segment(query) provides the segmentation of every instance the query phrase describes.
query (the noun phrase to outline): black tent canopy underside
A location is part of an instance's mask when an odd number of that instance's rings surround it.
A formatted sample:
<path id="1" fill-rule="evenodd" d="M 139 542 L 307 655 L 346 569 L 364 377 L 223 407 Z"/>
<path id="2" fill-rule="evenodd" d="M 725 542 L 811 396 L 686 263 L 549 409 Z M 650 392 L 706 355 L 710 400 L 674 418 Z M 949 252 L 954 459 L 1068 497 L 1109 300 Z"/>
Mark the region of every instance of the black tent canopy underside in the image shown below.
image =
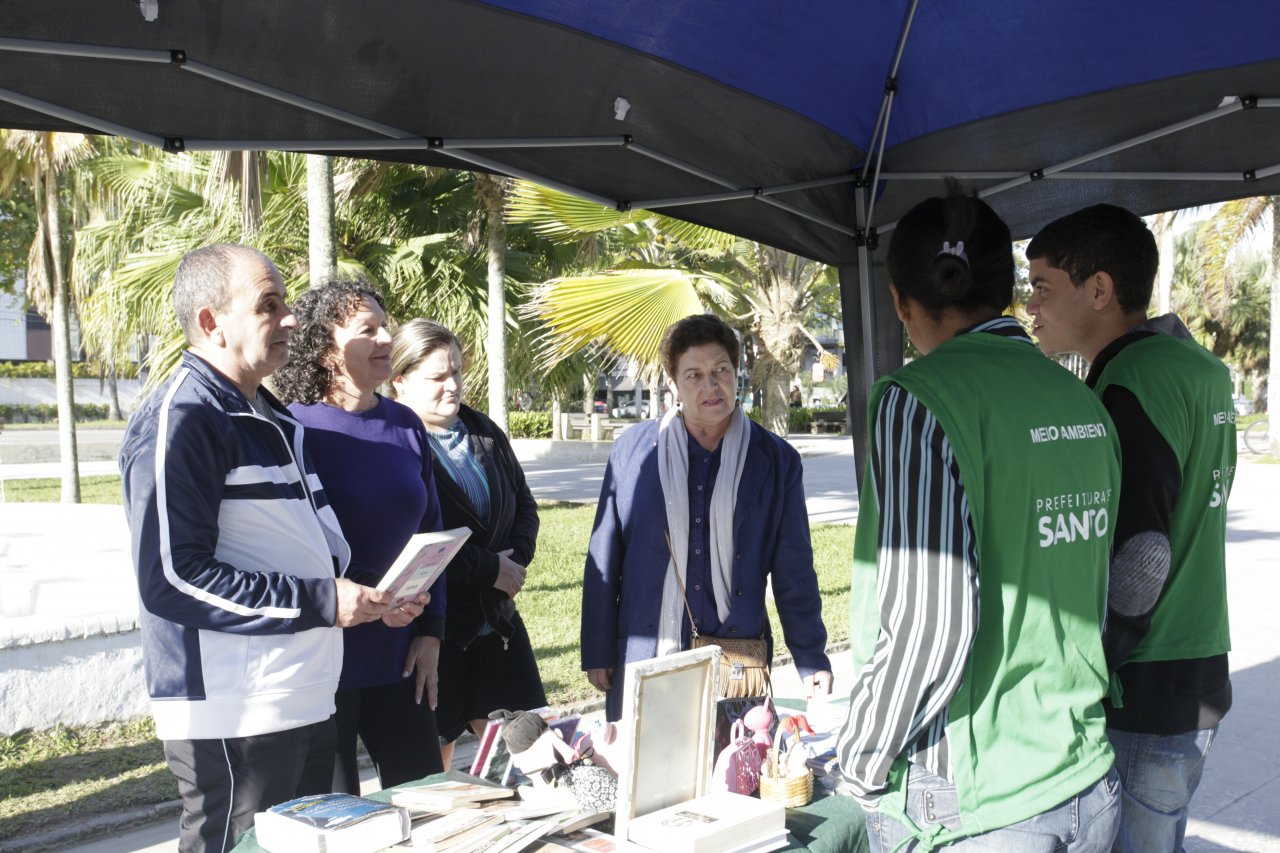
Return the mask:
<path id="1" fill-rule="evenodd" d="M 148 24 L 126 3 L 119 12 L 82 0 L 54 5 L 30 2 L 7 3 L 4 37 L 150 49 L 156 61 L 74 57 L 0 50 L 0 89 L 180 144 L 231 141 L 278 148 L 272 141 L 313 140 L 332 153 L 514 173 L 535 177 L 622 206 L 855 175 L 864 152 L 831 131 L 795 113 L 670 63 L 549 23 L 463 0 L 420 3 L 320 5 L 320 14 L 296 17 L 285 5 L 236 3 L 164 6 L 159 21 Z M 921 198 L 941 190 L 941 174 L 963 174 L 969 186 L 988 191 L 1014 174 L 1025 175 L 1214 110 L 1227 97 L 1280 95 L 1280 59 L 1174 78 L 1060 101 L 951 128 L 887 148 L 872 223 L 883 230 Z M 1142 213 L 1280 191 L 1280 174 L 1246 181 L 1244 175 L 1276 166 L 1280 108 L 1247 109 L 1069 169 L 1098 175 L 1085 181 L 1057 175 L 993 194 L 989 199 L 1018 235 L 1028 235 L 1050 219 L 1090 202 L 1112 201 Z M 660 207 L 661 211 L 837 265 L 857 263 L 855 187 L 848 182 L 770 196 Z M 615 141 L 590 147 L 468 149 L 470 160 L 438 150 L 344 149 L 343 140 L 377 140 L 388 135 L 200 75 L 195 66 L 219 69 L 373 122 L 401 137 L 492 140 L 555 136 Z M 0 126 L 84 130 L 84 122 L 0 100 Z M 1117 172 L 1164 173 L 1161 180 L 1106 177 Z M 614 98 L 626 98 L 631 108 L 622 122 L 614 118 Z M 674 99 L 684 102 L 679 123 L 664 119 Z M 1187 173 L 1221 173 L 1218 180 L 1169 179 Z M 168 61 L 168 50 L 179 50 L 187 65 Z M 899 91 L 898 104 L 909 104 L 915 92 Z M 926 173 L 934 177 L 906 180 L 903 173 Z"/>

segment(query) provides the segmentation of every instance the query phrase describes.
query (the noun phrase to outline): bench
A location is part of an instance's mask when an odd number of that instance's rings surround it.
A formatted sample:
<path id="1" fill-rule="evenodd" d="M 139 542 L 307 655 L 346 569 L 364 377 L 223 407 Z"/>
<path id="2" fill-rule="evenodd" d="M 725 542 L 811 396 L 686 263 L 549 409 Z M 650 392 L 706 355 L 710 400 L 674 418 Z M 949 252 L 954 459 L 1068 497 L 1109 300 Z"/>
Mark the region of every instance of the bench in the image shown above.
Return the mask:
<path id="1" fill-rule="evenodd" d="M 613 419 L 597 413 L 588 414 L 582 413 L 561 413 L 562 435 L 564 439 L 579 439 L 597 441 L 614 439 L 618 433 L 636 421 L 628 419 Z"/>
<path id="2" fill-rule="evenodd" d="M 845 432 L 847 425 L 847 416 L 845 412 L 831 411 L 812 412 L 810 427 L 811 434 L 816 435 L 822 432 L 827 432 L 839 434 Z"/>

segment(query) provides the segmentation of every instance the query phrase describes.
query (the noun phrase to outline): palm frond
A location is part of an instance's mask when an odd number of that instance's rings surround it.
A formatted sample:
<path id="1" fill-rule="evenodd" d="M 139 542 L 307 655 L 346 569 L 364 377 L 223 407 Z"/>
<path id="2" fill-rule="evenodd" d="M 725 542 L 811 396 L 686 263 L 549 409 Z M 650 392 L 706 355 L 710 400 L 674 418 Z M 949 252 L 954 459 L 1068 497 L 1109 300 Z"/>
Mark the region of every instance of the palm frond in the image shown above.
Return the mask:
<path id="1" fill-rule="evenodd" d="M 667 269 L 635 269 L 582 277 L 555 279 L 540 287 L 525 311 L 546 324 L 547 330 L 540 343 L 543 366 L 549 366 L 599 341 L 613 353 L 651 367 L 660 364 L 659 347 L 662 334 L 670 324 L 686 316 L 704 311 L 694 284 L 696 275 L 683 270 Z"/>

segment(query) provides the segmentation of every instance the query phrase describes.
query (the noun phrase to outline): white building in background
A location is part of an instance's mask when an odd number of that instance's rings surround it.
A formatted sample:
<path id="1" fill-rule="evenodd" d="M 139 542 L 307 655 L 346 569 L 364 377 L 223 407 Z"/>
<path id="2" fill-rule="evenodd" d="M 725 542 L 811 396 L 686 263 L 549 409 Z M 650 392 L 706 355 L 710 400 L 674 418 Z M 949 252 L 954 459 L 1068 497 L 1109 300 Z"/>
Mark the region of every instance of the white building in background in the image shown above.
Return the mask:
<path id="1" fill-rule="evenodd" d="M 50 325 L 36 311 L 27 309 L 23 293 L 23 285 L 19 282 L 16 294 L 0 293 L 0 361 L 52 361 L 52 333 Z M 71 343 L 74 360 L 81 360 L 78 323 L 73 315 L 71 325 Z"/>
<path id="2" fill-rule="evenodd" d="M 27 330 L 26 311 L 23 298 L 19 295 L 0 293 L 0 360 L 27 360 Z"/>

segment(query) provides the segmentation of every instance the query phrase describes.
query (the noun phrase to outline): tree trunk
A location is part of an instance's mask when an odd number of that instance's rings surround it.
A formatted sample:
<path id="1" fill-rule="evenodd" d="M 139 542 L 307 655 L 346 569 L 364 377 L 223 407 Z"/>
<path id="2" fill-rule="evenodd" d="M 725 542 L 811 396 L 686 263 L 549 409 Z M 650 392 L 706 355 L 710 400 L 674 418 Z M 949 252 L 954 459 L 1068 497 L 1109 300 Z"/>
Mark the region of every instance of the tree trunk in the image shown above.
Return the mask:
<path id="1" fill-rule="evenodd" d="M 755 365 L 755 376 L 763 393 L 762 423 L 767 429 L 784 438 L 788 433 L 788 412 L 789 404 L 787 382 L 789 373 L 765 350 L 761 349 L 757 354 Z"/>
<path id="2" fill-rule="evenodd" d="M 332 158 L 320 155 L 307 155 L 307 197 L 309 232 L 309 253 L 310 283 L 313 287 L 337 276 L 334 230 L 334 199 Z"/>
<path id="3" fill-rule="evenodd" d="M 596 383 L 594 377 L 590 374 L 584 374 L 582 378 L 584 391 L 582 408 L 583 414 L 591 414 L 594 409 L 594 396 L 596 388 Z"/>
<path id="4" fill-rule="evenodd" d="M 1157 307 L 1159 315 L 1167 314 L 1172 310 L 1171 305 L 1172 284 L 1176 259 L 1175 252 L 1173 227 L 1174 212 L 1157 215 L 1153 220 L 1153 231 L 1159 245 L 1159 263 L 1156 284 Z"/>
<path id="5" fill-rule="evenodd" d="M 555 441 L 564 439 L 562 429 L 561 419 L 562 407 L 562 403 L 559 396 L 555 396 L 552 400 L 551 416 L 552 420 L 551 439 Z"/>
<path id="6" fill-rule="evenodd" d="M 53 298 L 52 338 L 55 369 L 61 461 L 61 501 L 65 503 L 80 503 L 81 497 L 78 469 L 78 452 L 75 429 L 70 322 L 71 307 L 69 285 L 63 263 L 59 214 L 60 207 L 56 174 L 50 168 L 44 175 L 45 250 Z M 47 160 L 52 161 L 52 151 L 46 151 Z M 51 144 L 46 133 L 46 146 Z"/>
<path id="7" fill-rule="evenodd" d="M 109 354 L 110 360 L 106 369 L 105 381 L 107 386 L 108 406 L 108 419 L 115 421 L 124 420 L 119 400 L 118 377 L 114 364 L 114 353 Z"/>
<path id="8" fill-rule="evenodd" d="M 1271 290 L 1269 345 L 1269 360 L 1267 390 L 1267 405 L 1268 417 L 1277 413 L 1277 403 L 1280 403 L 1280 382 L 1274 381 L 1276 372 L 1280 370 L 1280 196 L 1271 196 L 1269 205 L 1272 217 Z M 1273 424 L 1270 433 L 1270 455 L 1280 457 L 1280 431 Z"/>
<path id="9" fill-rule="evenodd" d="M 508 406 L 506 384 L 505 331 L 505 221 L 503 216 L 505 204 L 503 180 L 488 175 L 476 174 L 477 192 L 486 207 L 488 263 L 488 324 L 487 343 L 489 416 L 506 432 Z"/>

